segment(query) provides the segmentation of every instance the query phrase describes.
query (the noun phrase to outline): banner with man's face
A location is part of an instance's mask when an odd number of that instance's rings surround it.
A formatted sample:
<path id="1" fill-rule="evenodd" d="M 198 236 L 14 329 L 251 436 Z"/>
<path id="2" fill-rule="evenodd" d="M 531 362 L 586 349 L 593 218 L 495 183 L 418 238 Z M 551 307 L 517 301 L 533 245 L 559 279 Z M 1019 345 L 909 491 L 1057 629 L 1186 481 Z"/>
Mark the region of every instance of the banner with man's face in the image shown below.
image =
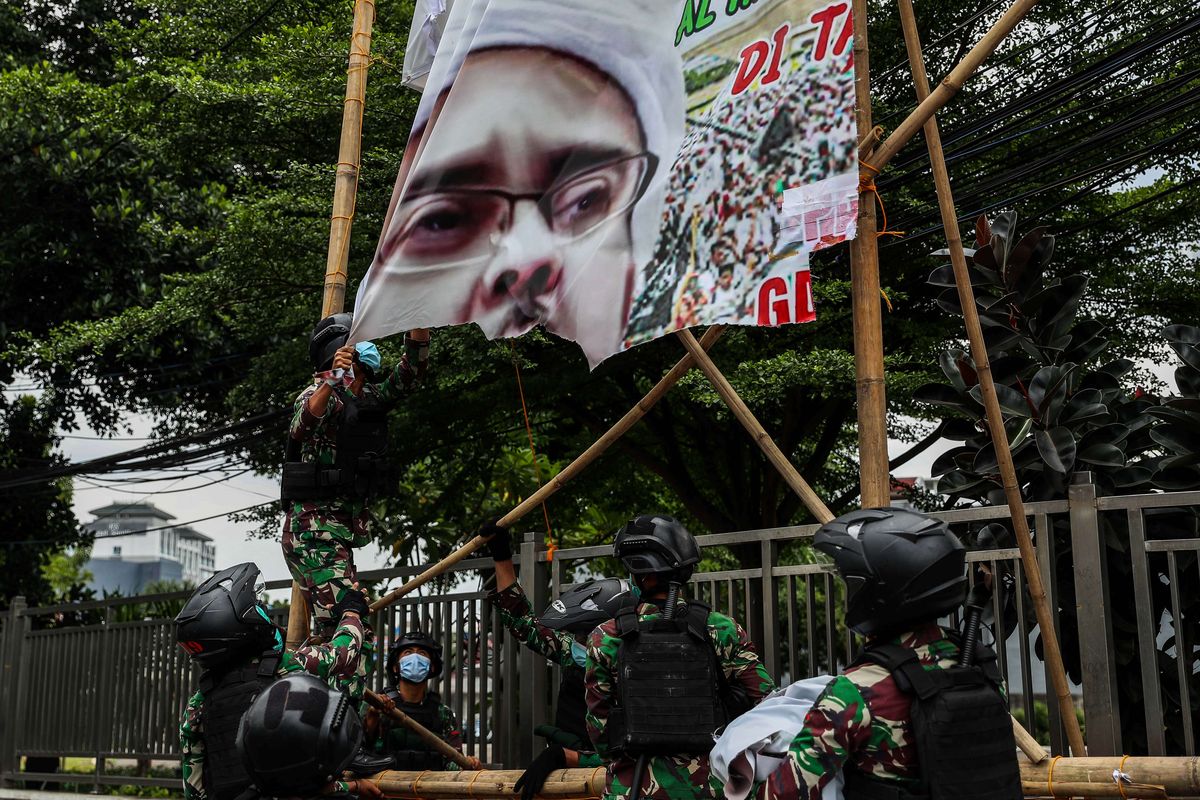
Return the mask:
<path id="1" fill-rule="evenodd" d="M 781 325 L 815 318 L 807 263 L 809 252 L 853 237 L 858 202 L 850 4 L 840 0 L 454 0 L 433 61 L 375 257 L 357 296 L 353 339 L 373 338 L 415 328 L 476 322 L 489 338 L 516 336 L 538 325 L 580 344 L 592 366 L 617 352 L 666 333 L 701 324 Z"/>

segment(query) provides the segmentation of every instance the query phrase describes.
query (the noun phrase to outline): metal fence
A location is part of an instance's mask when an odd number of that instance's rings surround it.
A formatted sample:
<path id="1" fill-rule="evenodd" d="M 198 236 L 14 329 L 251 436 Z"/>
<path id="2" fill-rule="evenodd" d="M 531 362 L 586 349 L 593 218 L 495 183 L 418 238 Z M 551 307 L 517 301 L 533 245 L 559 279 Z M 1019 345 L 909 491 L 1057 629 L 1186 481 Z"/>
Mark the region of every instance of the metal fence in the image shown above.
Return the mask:
<path id="1" fill-rule="evenodd" d="M 1091 755 L 1127 752 L 1117 697 L 1118 658 L 1113 635 L 1135 644 L 1142 680 L 1146 752 L 1196 755 L 1195 685 L 1198 677 L 1196 619 L 1189 618 L 1185 587 L 1200 584 L 1200 538 L 1160 538 L 1152 509 L 1197 509 L 1200 492 L 1098 498 L 1085 473 L 1070 488 L 1068 500 L 1027 504 L 1046 586 L 1054 608 L 1075 606 L 1080 616 L 1078 653 L 1083 674 L 1078 692 Z M 170 618 L 127 620 L 129 608 L 185 599 L 184 593 L 27 609 L 18 598 L 0 623 L 0 780 L 64 780 L 63 775 L 18 773 L 22 757 L 50 756 L 95 758 L 95 772 L 74 783 L 171 785 L 161 778 L 110 774 L 111 760 L 178 761 L 178 721 L 198 676 L 175 642 Z M 488 559 L 462 561 L 442 593 L 408 597 L 374 616 L 378 652 L 384 653 L 396 634 L 415 623 L 440 637 L 447 668 L 432 685 L 461 720 L 466 751 L 493 765 L 522 766 L 542 746 L 532 729 L 551 718 L 558 671 L 509 636 L 485 598 L 476 570 L 491 566 Z M 737 568 L 695 575 L 689 594 L 743 622 L 770 673 L 782 682 L 845 667 L 857 646 L 840 621 L 840 584 L 806 544 L 817 526 L 800 526 L 700 536 L 703 548 L 728 548 L 722 562 L 738 562 Z M 1015 629 L 996 643 L 1014 711 L 1032 721 L 1045 699 L 1046 671 L 1034 651 L 1036 630 L 1024 591 L 1015 592 Z M 612 556 L 609 546 L 557 550 L 552 561 L 531 533 L 517 554 L 522 583 L 539 609 L 565 586 L 594 574 L 597 557 Z M 1133 574 L 1134 597 L 1111 595 L 1107 576 L 1113 530 L 1118 531 Z M 960 532 L 1009 517 L 1005 507 L 977 507 L 940 513 Z M 1024 577 L 1016 547 L 970 551 L 968 560 L 1011 569 L 1023 589 Z M 1059 597 L 1056 541 L 1070 543 L 1075 597 Z M 1136 631 L 1113 631 L 1112 604 L 1137 607 Z M 1050 747 L 1059 754 L 1066 751 L 1056 704 L 1047 702 Z M 361 573 L 364 581 L 404 581 L 418 570 L 398 569 Z M 1181 731 L 1182 746 L 1167 742 L 1166 707 L 1182 710 L 1173 731 Z M 59 614 L 95 614 L 93 624 L 54 627 Z M 1166 610 L 1155 619 L 1150 594 L 1167 591 Z M 372 681 L 377 689 L 385 685 L 383 658 L 376 659 Z M 997 597 L 992 611 L 998 619 L 1004 614 Z M 282 622 L 287 609 L 274 610 Z"/>

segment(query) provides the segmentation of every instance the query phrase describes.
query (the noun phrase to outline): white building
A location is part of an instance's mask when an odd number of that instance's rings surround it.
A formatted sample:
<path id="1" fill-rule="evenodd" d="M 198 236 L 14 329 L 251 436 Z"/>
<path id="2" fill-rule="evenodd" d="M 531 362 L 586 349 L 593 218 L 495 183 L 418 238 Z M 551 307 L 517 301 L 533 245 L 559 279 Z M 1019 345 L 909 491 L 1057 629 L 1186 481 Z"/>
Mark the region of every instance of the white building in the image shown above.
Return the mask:
<path id="1" fill-rule="evenodd" d="M 139 594 L 148 583 L 165 580 L 186 581 L 196 586 L 215 572 L 215 546 L 209 537 L 187 526 L 171 526 L 173 516 L 149 503 L 114 503 L 91 511 L 97 518 L 85 526 L 96 535 L 90 560 L 85 568 L 94 575 L 90 587 L 100 593 L 118 591 L 125 595 Z"/>

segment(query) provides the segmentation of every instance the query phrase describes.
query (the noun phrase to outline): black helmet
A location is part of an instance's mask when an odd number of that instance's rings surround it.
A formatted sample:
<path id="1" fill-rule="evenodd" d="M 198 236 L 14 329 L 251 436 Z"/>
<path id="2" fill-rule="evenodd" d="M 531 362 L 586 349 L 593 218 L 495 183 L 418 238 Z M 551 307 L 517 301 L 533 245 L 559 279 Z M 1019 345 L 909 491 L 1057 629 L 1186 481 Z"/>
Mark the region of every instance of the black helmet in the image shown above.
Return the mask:
<path id="1" fill-rule="evenodd" d="M 541 625 L 553 630 L 563 630 L 576 634 L 588 634 L 597 626 L 615 617 L 621 608 L 634 602 L 629 582 L 623 579 L 601 578 L 583 583 L 565 591 L 547 607 L 538 620 Z"/>
<path id="2" fill-rule="evenodd" d="M 921 513 L 898 508 L 879 508 L 849 512 L 822 526 L 815 535 L 814 546 L 832 557 L 846 585 L 847 597 L 846 625 L 857 633 L 868 636 L 880 633 L 899 632 L 905 625 L 931 621 L 958 608 L 964 601 L 968 583 L 965 571 L 965 549 L 944 522 Z"/>
<path id="3" fill-rule="evenodd" d="M 242 717 L 237 734 L 237 745 L 248 773 L 261 795 L 278 797 L 311 796 L 320 792 L 330 781 L 340 778 L 360 747 L 363 736 L 363 725 L 350 698 L 308 673 L 294 673 L 274 682 L 262 691 Z"/>
<path id="4" fill-rule="evenodd" d="M 700 550 L 694 536 L 676 519 L 663 515 L 643 515 L 630 520 L 616 534 L 613 553 L 633 576 L 656 574 L 675 582 L 684 583 L 691 577 L 695 566 L 700 560 Z"/>
<path id="5" fill-rule="evenodd" d="M 281 651 L 283 643 L 279 629 L 268 617 L 257 595 L 257 587 L 260 582 L 260 571 L 254 563 L 247 562 L 220 571 L 203 582 L 193 593 L 175 619 L 177 643 L 196 661 L 207 668 L 217 667 L 273 648 Z"/>
<path id="6" fill-rule="evenodd" d="M 334 355 L 348 340 L 353 318 L 352 313 L 338 313 L 322 319 L 315 327 L 311 336 L 309 346 L 309 354 L 315 371 L 326 371 L 330 369 Z"/>
<path id="7" fill-rule="evenodd" d="M 393 685 L 399 684 L 399 665 L 400 655 L 403 650 L 410 647 L 418 647 L 428 652 L 431 663 L 428 679 L 436 678 L 441 673 L 443 666 L 441 645 L 432 637 L 420 630 L 404 632 L 399 638 L 394 641 L 389 650 L 386 668 Z"/>

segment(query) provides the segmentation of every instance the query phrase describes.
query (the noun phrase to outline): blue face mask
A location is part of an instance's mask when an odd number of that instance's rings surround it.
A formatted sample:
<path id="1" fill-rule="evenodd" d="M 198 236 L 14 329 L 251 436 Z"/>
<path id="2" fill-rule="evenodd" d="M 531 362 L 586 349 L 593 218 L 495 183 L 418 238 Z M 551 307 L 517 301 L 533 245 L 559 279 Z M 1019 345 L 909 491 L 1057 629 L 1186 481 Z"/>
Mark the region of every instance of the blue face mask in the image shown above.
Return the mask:
<path id="1" fill-rule="evenodd" d="M 274 648 L 276 652 L 282 652 L 284 643 L 280 629 L 270 619 L 261 603 L 255 607 L 260 616 L 270 624 L 274 629 L 275 644 Z"/>
<path id="2" fill-rule="evenodd" d="M 356 343 L 355 347 L 359 362 L 374 371 L 378 371 L 381 366 L 381 357 L 376 345 L 368 341 Z"/>
<path id="3" fill-rule="evenodd" d="M 571 655 L 575 663 L 581 667 L 585 667 L 587 658 L 587 651 L 585 646 L 576 641 L 571 641 Z"/>
<path id="4" fill-rule="evenodd" d="M 399 664 L 400 675 L 403 680 L 414 683 L 420 683 L 426 680 L 430 672 L 431 662 L 429 658 L 418 653 L 411 653 L 401 657 Z"/>

